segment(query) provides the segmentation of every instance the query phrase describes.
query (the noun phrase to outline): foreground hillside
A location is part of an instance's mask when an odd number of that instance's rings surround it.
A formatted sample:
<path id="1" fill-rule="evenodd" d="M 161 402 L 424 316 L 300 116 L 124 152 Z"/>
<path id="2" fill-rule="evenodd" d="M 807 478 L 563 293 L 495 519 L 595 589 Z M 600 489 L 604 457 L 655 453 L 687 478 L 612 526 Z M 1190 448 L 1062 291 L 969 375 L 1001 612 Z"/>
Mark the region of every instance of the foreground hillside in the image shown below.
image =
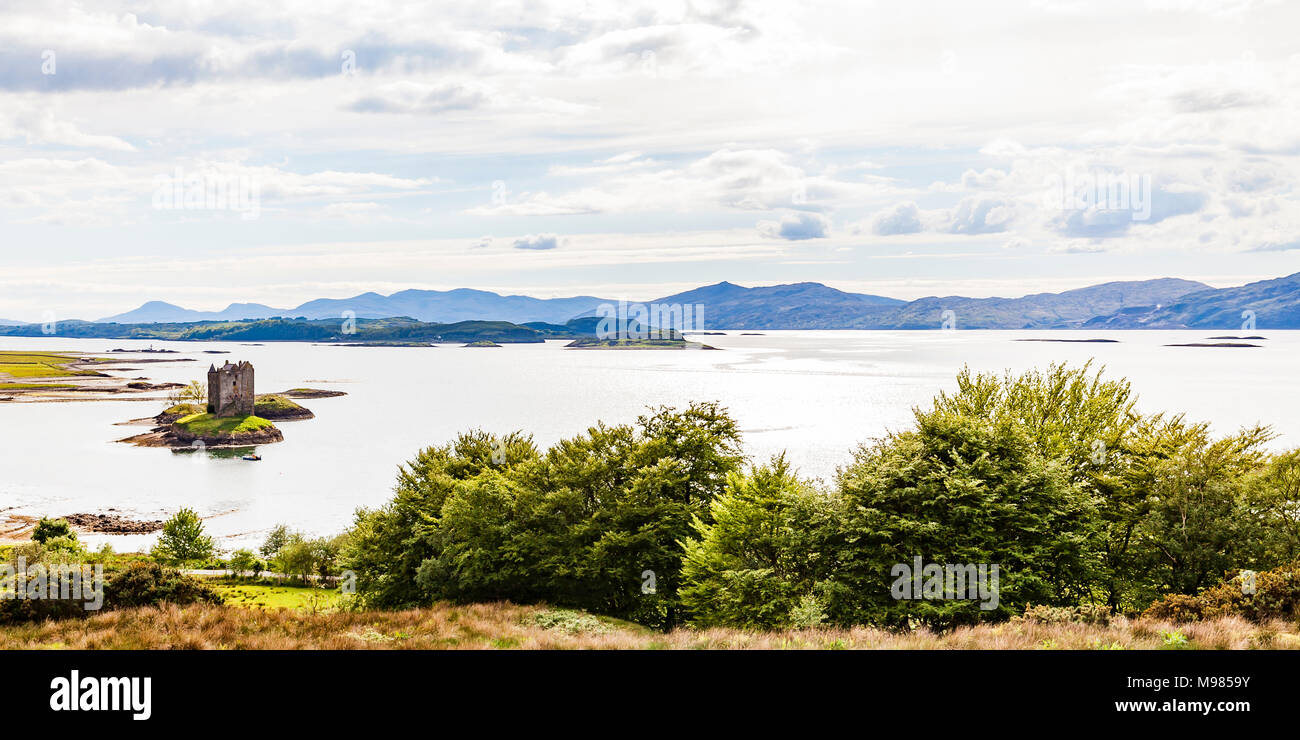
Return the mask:
<path id="1" fill-rule="evenodd" d="M 1300 626 L 1280 621 L 1257 625 L 1235 617 L 1177 625 L 1165 621 L 1115 619 L 1108 626 L 1017 622 L 961 628 L 940 635 L 926 630 L 895 632 L 868 628 L 755 631 L 724 629 L 679 629 L 665 634 L 627 623 L 572 611 L 489 603 L 380 612 L 307 613 L 288 609 L 273 611 L 206 605 L 144 607 L 107 612 L 90 618 L 0 626 L 0 647 L 15 649 L 1088 649 L 1300 649 Z"/>

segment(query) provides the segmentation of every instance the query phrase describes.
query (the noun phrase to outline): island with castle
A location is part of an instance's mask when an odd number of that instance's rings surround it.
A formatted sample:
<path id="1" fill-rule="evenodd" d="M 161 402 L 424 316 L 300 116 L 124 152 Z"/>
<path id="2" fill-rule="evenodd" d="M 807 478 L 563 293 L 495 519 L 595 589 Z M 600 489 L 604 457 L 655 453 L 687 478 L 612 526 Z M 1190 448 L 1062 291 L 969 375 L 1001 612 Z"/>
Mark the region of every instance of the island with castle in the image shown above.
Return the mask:
<path id="1" fill-rule="evenodd" d="M 273 422 L 310 419 L 315 415 L 292 398 L 317 398 L 346 395 L 340 392 L 301 388 L 274 394 L 257 395 L 254 366 L 246 361 L 209 366 L 205 387 L 196 382 L 191 384 L 187 393 L 155 417 L 136 421 L 157 424 L 151 432 L 119 440 L 141 446 L 197 449 L 247 447 L 283 441 L 283 435 Z"/>

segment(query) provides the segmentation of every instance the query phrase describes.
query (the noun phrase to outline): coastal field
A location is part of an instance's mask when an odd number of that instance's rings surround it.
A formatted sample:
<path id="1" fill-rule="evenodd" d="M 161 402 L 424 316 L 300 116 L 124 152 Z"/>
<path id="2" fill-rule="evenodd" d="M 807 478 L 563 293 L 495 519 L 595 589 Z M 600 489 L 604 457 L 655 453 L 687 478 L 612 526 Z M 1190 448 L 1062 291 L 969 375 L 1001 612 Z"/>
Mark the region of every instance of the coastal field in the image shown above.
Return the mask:
<path id="1" fill-rule="evenodd" d="M 97 375 L 92 371 L 78 370 L 71 367 L 72 365 L 85 362 L 77 356 L 68 354 L 21 351 L 2 351 L 0 355 L 0 379 L 7 378 L 54 378 L 74 376 Z"/>
<path id="2" fill-rule="evenodd" d="M 111 611 L 88 618 L 0 626 L 0 646 L 12 649 L 629 649 L 943 650 L 1151 650 L 1300 649 L 1300 625 L 1279 621 L 1257 624 L 1233 617 L 1187 624 L 1119 618 L 1107 625 L 1008 623 L 959 628 L 942 634 L 924 629 L 898 633 L 870 628 L 755 631 L 728 629 L 679 629 L 663 633 L 627 622 L 573 611 L 493 602 L 460 606 L 444 605 L 398 611 L 322 612 L 299 608 L 251 608 L 247 606 L 168 605 Z"/>

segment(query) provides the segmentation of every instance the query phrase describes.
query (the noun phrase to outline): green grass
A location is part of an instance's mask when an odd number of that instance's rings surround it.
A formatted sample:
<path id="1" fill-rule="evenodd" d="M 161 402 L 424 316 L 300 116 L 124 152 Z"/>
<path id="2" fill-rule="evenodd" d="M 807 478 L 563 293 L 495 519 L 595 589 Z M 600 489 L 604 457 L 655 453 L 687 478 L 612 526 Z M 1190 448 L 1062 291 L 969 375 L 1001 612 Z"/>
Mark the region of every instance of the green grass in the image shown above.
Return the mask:
<path id="1" fill-rule="evenodd" d="M 185 417 L 204 413 L 204 405 L 195 403 L 181 403 L 170 407 L 161 413 L 170 416 Z"/>
<path id="2" fill-rule="evenodd" d="M 0 392 L 14 390 L 64 390 L 77 388 L 78 386 L 70 384 L 50 384 L 28 383 L 0 383 Z"/>
<path id="3" fill-rule="evenodd" d="M 279 415 L 291 414 L 302 411 L 304 407 L 282 395 L 259 395 L 255 401 L 255 414 L 269 418 Z"/>
<path id="4" fill-rule="evenodd" d="M 97 374 L 92 372 L 68 370 L 66 366 L 81 361 L 78 356 L 56 353 L 43 353 L 24 351 L 0 352 L 0 373 L 15 378 L 28 378 L 61 377 Z"/>
<path id="5" fill-rule="evenodd" d="M 228 436 L 254 432 L 274 427 L 274 423 L 256 416 L 219 417 L 206 413 L 201 413 L 184 417 L 175 422 L 176 426 L 192 434 L 203 437 Z"/>
<path id="6" fill-rule="evenodd" d="M 287 609 L 316 612 L 337 608 L 342 597 L 341 593 L 337 590 L 309 587 L 286 586 L 260 583 L 248 584 L 217 584 L 212 586 L 224 599 L 227 606 L 252 609 Z"/>

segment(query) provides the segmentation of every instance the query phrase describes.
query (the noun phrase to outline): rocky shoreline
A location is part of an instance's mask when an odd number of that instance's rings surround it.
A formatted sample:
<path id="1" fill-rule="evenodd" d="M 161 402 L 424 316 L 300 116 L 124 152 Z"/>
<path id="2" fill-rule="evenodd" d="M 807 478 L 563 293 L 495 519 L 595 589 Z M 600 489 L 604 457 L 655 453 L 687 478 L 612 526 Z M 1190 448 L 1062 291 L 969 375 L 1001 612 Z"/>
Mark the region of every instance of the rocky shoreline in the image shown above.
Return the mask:
<path id="1" fill-rule="evenodd" d="M 163 520 L 132 520 L 117 514 L 104 514 L 76 513 L 61 517 L 76 529 L 95 533 L 116 534 L 147 534 L 161 530 L 164 524 Z"/>
<path id="2" fill-rule="evenodd" d="M 157 427 L 147 433 L 121 439 L 116 441 L 142 447 L 178 449 L 212 449 L 244 447 L 282 442 L 283 436 L 279 429 L 273 427 L 236 435 L 204 436 L 189 434 L 173 426 Z"/>

